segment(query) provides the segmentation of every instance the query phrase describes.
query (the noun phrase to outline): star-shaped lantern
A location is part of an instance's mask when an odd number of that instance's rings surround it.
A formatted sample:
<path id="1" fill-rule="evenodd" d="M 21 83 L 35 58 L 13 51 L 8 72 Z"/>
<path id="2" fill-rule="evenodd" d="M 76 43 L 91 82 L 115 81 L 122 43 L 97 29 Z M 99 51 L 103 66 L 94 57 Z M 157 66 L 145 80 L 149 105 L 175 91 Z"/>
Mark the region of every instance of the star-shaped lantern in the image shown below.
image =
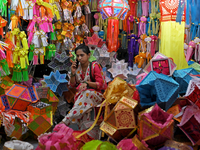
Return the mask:
<path id="1" fill-rule="evenodd" d="M 57 69 L 55 73 L 53 72 L 51 72 L 49 76 L 44 76 L 44 81 L 46 82 L 47 86 L 47 87 L 51 87 L 49 88 L 54 92 L 58 93 L 60 97 L 61 95 L 62 97 L 63 92 L 68 91 L 67 85 L 68 81 L 64 78 L 66 78 L 66 74 L 60 74 L 60 73 Z"/>
<path id="2" fill-rule="evenodd" d="M 129 72 L 127 80 L 126 78 L 127 83 L 132 84 L 136 84 L 136 78 L 139 73 L 141 70 L 141 68 L 138 68 L 136 64 L 135 63 L 133 67 L 128 66 L 130 67 L 128 67 Z"/>
<path id="3" fill-rule="evenodd" d="M 96 51 L 97 55 L 96 54 L 97 61 L 100 65 L 101 64 L 102 67 L 106 67 L 105 66 L 110 64 L 110 57 L 111 53 L 107 52 L 107 48 L 106 44 L 103 44 L 101 48 L 97 47 L 95 51 Z"/>
<path id="4" fill-rule="evenodd" d="M 129 74 L 129 71 L 127 69 L 128 64 L 123 61 L 125 60 L 122 60 L 115 63 L 112 63 L 112 67 L 109 69 L 107 70 L 112 74 L 113 78 L 118 77 L 123 78 L 121 79 L 126 79 L 127 78 L 127 74 Z"/>
<path id="5" fill-rule="evenodd" d="M 69 55 L 68 57 L 66 53 L 64 50 L 61 54 L 57 52 L 56 51 L 55 58 L 55 59 L 62 63 L 63 63 L 67 60 L 69 59 Z"/>
<path id="6" fill-rule="evenodd" d="M 57 53 L 55 55 L 54 59 L 52 59 L 52 61 L 47 65 L 55 71 L 58 70 L 58 71 L 62 71 L 64 70 L 69 71 L 71 66 L 71 63 L 69 58 L 71 57 L 67 56 L 66 52 L 62 52 L 61 54 Z"/>
<path id="7" fill-rule="evenodd" d="M 141 68 L 138 68 L 136 64 L 135 63 L 133 67 L 130 67 L 129 65 L 128 69 L 130 73 L 129 74 L 136 76 L 138 75 L 141 70 Z"/>
<path id="8" fill-rule="evenodd" d="M 91 49 L 93 49 L 97 47 L 101 48 L 103 44 L 104 44 L 106 43 L 102 40 L 104 39 L 99 38 L 97 34 L 93 34 L 92 37 L 87 37 L 87 39 L 84 39 L 85 45 L 86 45 Z"/>

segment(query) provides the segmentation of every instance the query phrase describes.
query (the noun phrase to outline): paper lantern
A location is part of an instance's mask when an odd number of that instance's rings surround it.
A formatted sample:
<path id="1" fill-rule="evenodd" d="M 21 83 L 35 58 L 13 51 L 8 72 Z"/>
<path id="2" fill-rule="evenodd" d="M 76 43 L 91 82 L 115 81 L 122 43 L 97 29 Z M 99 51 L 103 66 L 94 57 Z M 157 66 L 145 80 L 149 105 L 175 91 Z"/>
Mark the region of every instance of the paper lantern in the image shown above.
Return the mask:
<path id="1" fill-rule="evenodd" d="M 107 48 L 106 44 L 103 44 L 101 48 L 97 47 L 96 50 L 96 55 L 97 61 L 100 65 L 101 64 L 102 67 L 106 67 L 105 66 L 110 64 L 110 59 L 111 53 L 107 52 Z"/>
<path id="2" fill-rule="evenodd" d="M 173 138 L 173 130 L 174 126 L 173 115 L 168 113 L 164 111 L 156 104 L 156 105 L 145 110 L 139 113 L 138 118 L 138 124 L 139 128 L 138 132 L 139 138 L 140 140 L 144 140 L 149 146 L 154 146 L 159 145 L 165 142 L 165 141 Z"/>
<path id="3" fill-rule="evenodd" d="M 185 96 L 189 96 L 195 89 L 196 85 L 200 90 L 200 78 L 196 78 L 192 77 L 195 79 L 191 79 L 188 85 L 188 86 Z"/>
<path id="4" fill-rule="evenodd" d="M 8 103 L 10 108 L 17 110 L 25 111 L 28 105 L 32 103 L 37 102 L 37 100 L 39 100 L 36 90 L 34 86 L 30 87 L 24 86 L 25 85 L 14 84 L 6 93 L 5 95 L 0 98 L 3 99 L 5 102 L 7 99 L 7 103 Z M 4 106 L 6 107 L 5 104 Z"/>
<path id="5" fill-rule="evenodd" d="M 11 135 L 9 136 L 11 137 L 15 137 L 16 139 L 20 139 L 23 133 L 23 129 L 22 124 L 19 119 L 15 119 L 14 125 L 14 129 Z"/>
<path id="6" fill-rule="evenodd" d="M 191 68 L 185 68 L 187 69 L 176 70 L 173 75 L 174 78 L 176 82 L 178 82 L 180 85 L 179 93 L 181 94 L 185 94 L 189 83 L 192 78 L 190 75 L 192 74 L 193 75 L 197 75 L 199 74 L 195 69 Z"/>
<path id="7" fill-rule="evenodd" d="M 129 73 L 127 76 L 129 77 L 126 79 L 127 83 L 132 84 L 136 84 L 137 75 L 138 75 L 141 70 L 141 68 L 138 68 L 136 64 L 135 63 L 133 67 L 128 66 L 130 67 L 128 67 Z"/>
<path id="8" fill-rule="evenodd" d="M 49 67 L 55 71 L 58 70 L 58 71 L 62 71 L 64 70 L 69 71 L 71 66 L 70 58 L 71 57 L 67 56 L 66 52 L 63 52 L 60 54 L 56 52 L 55 55 L 55 56 L 52 60 L 48 65 Z"/>
<path id="9" fill-rule="evenodd" d="M 104 43 L 103 39 L 99 38 L 97 34 L 93 34 L 92 37 L 86 37 L 88 38 L 84 39 L 85 45 L 86 45 L 90 48 L 94 48 L 99 47 L 100 49 L 105 42 Z"/>
<path id="10" fill-rule="evenodd" d="M 66 78 L 66 74 L 60 74 L 60 73 L 57 69 L 55 73 L 53 72 L 51 72 L 49 76 L 44 76 L 44 80 L 46 83 L 49 88 L 50 86 L 50 89 L 54 92 L 58 93 L 60 97 L 61 95 L 62 97 L 63 92 L 68 91 L 67 85 L 68 81 L 64 78 Z"/>
<path id="11" fill-rule="evenodd" d="M 32 114 L 30 118 L 29 125 L 28 123 L 28 128 L 32 131 L 38 136 L 41 134 L 45 133 L 53 124 L 52 120 L 53 120 L 52 110 L 52 106 L 50 104 L 42 103 L 44 102 L 39 102 L 28 106 L 27 109 Z"/>
<path id="12" fill-rule="evenodd" d="M 103 0 L 99 5 L 100 12 L 101 14 L 103 19 L 109 18 L 108 21 L 107 36 L 108 50 L 109 52 L 116 51 L 117 51 L 118 45 L 118 37 L 117 39 L 119 32 L 119 20 L 117 19 L 121 19 L 124 20 L 127 13 L 130 8 L 129 9 L 128 1 L 126 0 Z"/>
<path id="13" fill-rule="evenodd" d="M 58 98 L 49 87 L 40 87 L 42 88 L 38 88 L 36 89 L 39 97 L 42 102 L 46 103 L 51 104 L 51 105 L 53 108 L 53 113 L 55 113 L 55 111 L 56 111 L 59 100 Z"/>
<path id="14" fill-rule="evenodd" d="M 160 74 L 160 73 L 165 74 L 171 76 L 172 76 L 172 75 L 176 69 L 177 66 L 176 65 L 173 61 L 173 60 L 162 54 L 160 53 L 158 51 L 146 66 L 144 69 L 145 74 L 146 73 L 149 73 L 151 71 L 155 71 Z M 162 62 L 162 61 L 164 61 L 163 65 Z M 169 73 L 166 73 L 167 72 Z"/>
<path id="15" fill-rule="evenodd" d="M 195 84 L 194 90 L 187 96 L 185 97 L 188 99 L 198 106 L 200 109 L 200 88 L 196 85 Z"/>
<path id="16" fill-rule="evenodd" d="M 179 88 L 179 84 L 172 78 L 168 76 L 163 74 L 159 74 L 154 71 L 151 71 L 141 82 L 140 84 L 136 86 L 137 89 L 140 95 L 140 103 L 142 107 L 146 107 L 154 105 L 156 102 L 162 109 L 167 110 L 172 106 L 172 105 L 178 96 Z"/>
<path id="17" fill-rule="evenodd" d="M 10 105 L 8 101 L 8 99 L 6 95 L 1 95 L 0 100 L 1 98 L 1 102 L 0 103 L 3 104 L 5 111 L 10 110 Z"/>
<path id="18" fill-rule="evenodd" d="M 138 102 L 132 99 L 126 97 L 122 97 L 118 103 L 115 106 L 111 112 L 101 125 L 100 129 L 106 133 L 110 136 L 115 140 L 119 142 L 119 141 L 128 136 L 129 136 L 135 131 L 136 127 L 135 117 L 134 112 L 134 108 L 137 106 Z"/>
<path id="19" fill-rule="evenodd" d="M 199 115 L 200 111 L 199 108 L 198 108 L 194 106 L 187 106 L 184 111 L 182 116 L 182 120 L 181 121 L 179 125 L 178 123 L 178 126 L 184 133 L 189 139 L 193 145 L 200 145 L 200 132 L 199 125 L 200 127 L 199 119 Z"/>
<path id="20" fill-rule="evenodd" d="M 103 0 L 99 5 L 100 13 L 102 14 L 102 18 L 105 19 L 111 17 L 118 17 L 116 18 L 120 19 L 124 20 L 127 13 L 130 8 L 129 9 L 128 1 L 126 0 Z"/>
<path id="21" fill-rule="evenodd" d="M 73 131 L 72 129 L 68 127 L 64 124 L 59 124 L 55 126 L 52 132 L 53 133 L 47 133 L 43 134 L 38 137 L 38 147 L 35 149 L 40 150 L 48 149 L 55 150 L 61 149 L 60 150 L 72 149 L 77 149 L 76 142 L 76 141 L 73 135 L 72 136 Z"/>
<path id="22" fill-rule="evenodd" d="M 110 69 L 107 70 L 112 74 L 113 78 L 118 77 L 123 78 L 121 79 L 126 79 L 127 78 L 127 74 L 131 73 L 128 71 L 130 70 L 127 70 L 128 63 L 125 63 L 124 60 L 120 60 L 122 61 L 119 61 L 115 63 L 113 61 L 112 66 Z"/>

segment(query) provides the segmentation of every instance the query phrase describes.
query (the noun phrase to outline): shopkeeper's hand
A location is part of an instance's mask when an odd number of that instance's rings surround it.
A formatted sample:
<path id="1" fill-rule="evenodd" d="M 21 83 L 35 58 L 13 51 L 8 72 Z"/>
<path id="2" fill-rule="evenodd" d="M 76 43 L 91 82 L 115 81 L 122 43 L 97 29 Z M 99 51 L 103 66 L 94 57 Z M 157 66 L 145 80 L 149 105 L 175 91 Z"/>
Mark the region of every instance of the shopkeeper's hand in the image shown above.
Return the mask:
<path id="1" fill-rule="evenodd" d="M 74 74 L 75 74 L 77 68 L 76 65 L 76 60 L 72 63 L 71 68 L 71 73 Z"/>
<path id="2" fill-rule="evenodd" d="M 83 90 L 87 88 L 87 84 L 86 83 L 82 83 L 79 88 L 79 91 Z"/>

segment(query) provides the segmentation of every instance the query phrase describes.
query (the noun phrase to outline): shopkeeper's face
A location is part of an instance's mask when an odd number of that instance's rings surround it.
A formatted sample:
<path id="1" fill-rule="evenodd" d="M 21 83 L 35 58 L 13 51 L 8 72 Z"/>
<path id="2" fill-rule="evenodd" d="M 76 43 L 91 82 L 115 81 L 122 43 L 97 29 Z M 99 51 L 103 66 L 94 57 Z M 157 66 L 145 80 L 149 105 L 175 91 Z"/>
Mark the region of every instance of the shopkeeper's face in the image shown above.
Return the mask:
<path id="1" fill-rule="evenodd" d="M 89 61 L 90 53 L 88 54 L 85 53 L 80 49 L 76 51 L 76 55 L 78 60 L 81 64 L 84 64 L 88 62 Z"/>

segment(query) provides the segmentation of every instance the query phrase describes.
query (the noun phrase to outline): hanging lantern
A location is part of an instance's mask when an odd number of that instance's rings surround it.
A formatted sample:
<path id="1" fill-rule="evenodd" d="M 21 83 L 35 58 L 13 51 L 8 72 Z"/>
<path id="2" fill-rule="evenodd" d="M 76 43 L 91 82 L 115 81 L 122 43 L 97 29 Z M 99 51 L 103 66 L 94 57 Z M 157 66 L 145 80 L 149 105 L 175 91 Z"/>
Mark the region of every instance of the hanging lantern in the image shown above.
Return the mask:
<path id="1" fill-rule="evenodd" d="M 118 41 L 118 37 L 117 39 L 119 32 L 119 20 L 117 19 L 121 19 L 124 20 L 127 13 L 130 8 L 129 9 L 128 1 L 126 0 L 102 0 L 100 4 L 99 5 L 100 12 L 101 14 L 103 19 L 109 18 L 108 20 L 107 37 L 106 41 L 108 45 L 108 52 L 117 51 Z"/>

